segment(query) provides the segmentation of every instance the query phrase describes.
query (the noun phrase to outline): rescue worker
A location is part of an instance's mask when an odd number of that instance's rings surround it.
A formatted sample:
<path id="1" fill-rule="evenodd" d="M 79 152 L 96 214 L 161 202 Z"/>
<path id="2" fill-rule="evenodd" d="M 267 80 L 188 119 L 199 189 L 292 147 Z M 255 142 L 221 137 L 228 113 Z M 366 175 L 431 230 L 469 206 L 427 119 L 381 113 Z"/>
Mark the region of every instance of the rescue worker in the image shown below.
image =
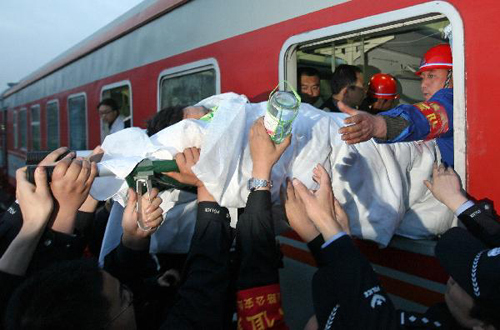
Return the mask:
<path id="1" fill-rule="evenodd" d="M 324 102 L 320 95 L 320 76 L 319 71 L 313 68 L 304 67 L 298 69 L 299 92 L 302 102 L 307 103 L 319 109 Z"/>
<path id="2" fill-rule="evenodd" d="M 377 73 L 371 77 L 368 88 L 367 96 L 361 108 L 373 114 L 388 110 L 394 107 L 395 101 L 400 98 L 397 92 L 397 83 L 394 77 L 388 74 L 382 73 Z"/>
<path id="3" fill-rule="evenodd" d="M 373 115 L 363 111 L 356 110 L 345 104 L 339 103 L 339 109 L 352 116 L 345 119 L 344 123 L 349 125 L 338 130 L 346 144 L 354 144 L 374 138 L 380 143 L 389 143 L 405 141 L 430 140 L 435 138 L 441 152 L 443 161 L 452 166 L 454 165 L 453 152 L 453 107 L 452 58 L 451 49 L 448 44 L 440 44 L 429 49 L 425 54 L 417 73 L 421 78 L 421 90 L 425 101 L 412 105 L 402 104 L 388 111 Z"/>

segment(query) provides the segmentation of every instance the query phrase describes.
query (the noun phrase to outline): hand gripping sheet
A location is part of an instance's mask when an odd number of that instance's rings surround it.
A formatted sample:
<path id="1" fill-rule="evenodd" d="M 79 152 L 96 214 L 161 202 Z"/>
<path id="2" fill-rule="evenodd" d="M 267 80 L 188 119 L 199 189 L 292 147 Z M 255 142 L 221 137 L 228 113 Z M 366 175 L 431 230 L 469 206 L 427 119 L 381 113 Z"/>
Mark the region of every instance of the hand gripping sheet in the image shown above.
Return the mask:
<path id="1" fill-rule="evenodd" d="M 445 206 L 435 200 L 424 185 L 423 180 L 430 178 L 436 151 L 435 141 L 388 144 L 378 144 L 372 140 L 354 145 L 347 145 L 340 138 L 338 130 L 343 124 L 344 114 L 325 112 L 303 103 L 292 129 L 292 142 L 273 169 L 272 176 L 274 183 L 272 194 L 273 203 L 279 204 L 279 190 L 284 185 L 286 177 L 296 177 L 310 188 L 318 188 L 312 180 L 312 168 L 320 162 L 331 175 L 333 191 L 350 217 L 352 234 L 386 246 L 395 233 L 412 238 L 427 238 L 442 233 L 453 224 L 454 216 Z M 248 144 L 248 132 L 254 121 L 265 113 L 266 103 L 250 104 L 244 96 L 229 93 L 214 96 L 199 103 L 210 108 L 217 105 L 218 109 L 210 123 L 194 120 L 185 120 L 165 129 L 148 139 L 145 133 L 138 129 L 127 129 L 107 137 L 102 146 L 106 153 L 102 166 L 106 166 L 117 175 L 122 184 L 109 185 L 96 180 L 91 190 L 92 196 L 112 197 L 123 205 L 125 201 L 126 187 L 122 180 L 142 158 L 159 159 L 172 159 L 175 154 L 188 147 L 201 147 L 200 161 L 192 169 L 220 204 L 229 208 L 244 208 L 249 192 L 245 186 L 251 175 L 252 164 Z M 183 207 L 183 203 L 177 203 L 179 192 L 162 192 L 163 206 L 168 218 L 161 229 L 175 224 L 176 220 L 168 216 L 177 207 Z M 155 250 L 161 251 L 172 248 L 168 242 L 155 243 Z M 188 238 L 185 247 L 187 252 L 189 245 Z"/>

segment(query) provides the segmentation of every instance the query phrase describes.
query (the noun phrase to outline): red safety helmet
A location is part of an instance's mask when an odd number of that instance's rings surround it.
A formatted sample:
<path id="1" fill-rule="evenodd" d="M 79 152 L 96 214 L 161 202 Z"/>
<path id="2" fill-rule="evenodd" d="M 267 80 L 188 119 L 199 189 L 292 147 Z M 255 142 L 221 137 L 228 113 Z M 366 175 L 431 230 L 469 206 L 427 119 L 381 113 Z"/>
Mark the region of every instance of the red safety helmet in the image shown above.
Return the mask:
<path id="1" fill-rule="evenodd" d="M 415 73 L 420 76 L 422 72 L 431 70 L 436 69 L 441 69 L 452 70 L 453 66 L 451 48 L 449 44 L 441 44 L 431 48 L 425 53 L 420 65 L 419 71 Z"/>
<path id="2" fill-rule="evenodd" d="M 400 97 L 397 92 L 397 85 L 396 81 L 394 77 L 388 74 L 380 73 L 376 73 L 378 74 L 373 75 L 370 80 L 368 93 L 375 98 L 392 99 L 396 99 Z"/>

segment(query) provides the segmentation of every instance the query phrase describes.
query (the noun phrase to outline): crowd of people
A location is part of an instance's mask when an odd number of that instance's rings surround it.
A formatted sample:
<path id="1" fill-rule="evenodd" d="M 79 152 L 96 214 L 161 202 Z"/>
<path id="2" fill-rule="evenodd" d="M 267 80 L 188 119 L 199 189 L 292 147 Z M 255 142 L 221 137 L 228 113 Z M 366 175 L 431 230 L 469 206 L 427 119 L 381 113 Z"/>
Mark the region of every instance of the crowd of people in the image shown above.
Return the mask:
<path id="1" fill-rule="evenodd" d="M 260 117 L 250 129 L 249 140 L 252 169 L 247 203 L 234 229 L 230 225 L 231 217 L 228 210 L 220 205 L 191 169 L 200 159 L 200 149 L 188 148 L 174 157 L 180 171 L 165 173 L 180 183 L 195 187 L 198 202 L 196 222 L 189 252 L 181 257 L 170 255 L 156 256 L 149 253 L 151 236 L 165 221 L 160 205 L 162 201 L 156 188 L 140 196 L 131 187 L 126 206 L 120 210 L 122 233 L 119 245 L 106 255 L 101 268 L 96 260 L 99 249 L 91 247 L 103 239 L 96 213 L 99 203 L 88 193 L 97 174 L 96 157 L 102 151 L 97 148 L 92 157 L 80 158 L 63 147 L 52 152 L 36 167 L 34 184 L 26 180 L 26 167 L 16 171 L 16 201 L 0 219 L 0 308 L 4 329 L 287 329 L 279 284 L 280 252 L 276 239 L 271 202 L 271 170 L 290 144 L 290 136 L 278 145 L 272 142 Z M 359 69 L 346 65 L 339 66 L 332 77 L 332 97 L 323 104 L 319 96 L 319 72 L 302 69 L 298 74 L 303 100 L 328 111 L 342 111 L 349 114 L 341 131 L 345 143 L 357 143 L 373 138 L 383 143 L 436 138 L 444 161 L 434 164 L 432 180 L 422 182 L 435 198 L 456 214 L 461 225 L 446 232 L 437 242 L 435 255 L 450 276 L 443 303 L 435 305 L 422 315 L 396 309 L 368 261 L 357 248 L 350 234 L 349 217 L 335 197 L 328 173 L 321 164 L 311 169 L 311 176 L 320 188 L 311 191 L 296 178 L 288 178 L 282 193 L 282 202 L 289 225 L 307 244 L 318 266 L 311 283 L 296 284 L 312 287 L 314 313 L 307 325 L 308 329 L 500 329 L 500 224 L 489 202 L 473 202 L 462 189 L 459 176 L 453 169 L 452 125 L 452 63 L 448 45 L 438 45 L 427 52 L 418 74 L 422 76 L 423 103 L 391 107 L 398 96 L 394 78 L 386 74 L 375 75 L 370 81 L 369 108 L 362 109 L 365 93 L 363 77 Z M 174 107 L 159 112 L 148 124 L 149 136 L 183 119 L 198 119 L 208 113 L 204 107 Z M 113 105 L 103 103 L 98 106 L 101 116 L 111 115 Z M 45 165 L 56 165 L 49 181 Z"/>

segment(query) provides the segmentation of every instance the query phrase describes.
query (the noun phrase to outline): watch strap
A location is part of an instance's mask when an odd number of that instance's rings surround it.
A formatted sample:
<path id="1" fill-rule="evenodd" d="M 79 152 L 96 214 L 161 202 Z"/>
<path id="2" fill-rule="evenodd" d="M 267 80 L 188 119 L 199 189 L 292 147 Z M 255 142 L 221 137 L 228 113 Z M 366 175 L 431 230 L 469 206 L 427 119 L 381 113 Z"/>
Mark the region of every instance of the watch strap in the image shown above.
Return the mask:
<path id="1" fill-rule="evenodd" d="M 272 188 L 273 185 L 272 180 L 259 179 L 255 178 L 250 178 L 248 182 L 248 189 L 251 191 L 253 191 L 259 188 L 262 188 L 267 187 Z"/>

